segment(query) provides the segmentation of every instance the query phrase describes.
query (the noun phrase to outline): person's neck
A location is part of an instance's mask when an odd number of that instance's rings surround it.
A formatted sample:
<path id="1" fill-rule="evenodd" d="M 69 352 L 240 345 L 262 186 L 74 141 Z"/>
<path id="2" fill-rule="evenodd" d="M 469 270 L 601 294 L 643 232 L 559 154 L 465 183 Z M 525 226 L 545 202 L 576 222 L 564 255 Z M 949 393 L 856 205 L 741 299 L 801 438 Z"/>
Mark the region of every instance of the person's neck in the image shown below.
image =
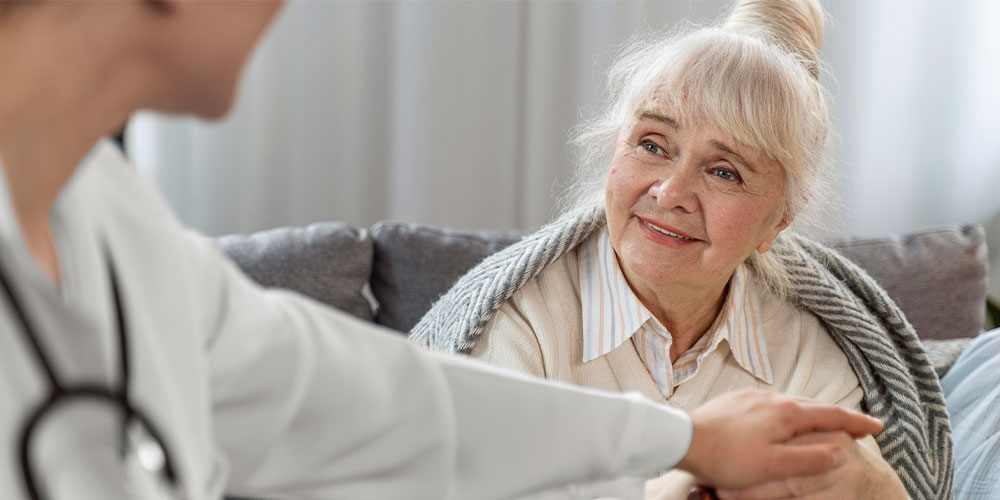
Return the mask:
<path id="1" fill-rule="evenodd" d="M 649 286 L 626 272 L 626 279 L 643 304 L 658 321 L 670 332 L 672 340 L 670 351 L 671 362 L 675 362 L 678 357 L 691 348 L 706 334 L 715 321 L 724 304 L 727 294 L 729 279 L 703 286 L 681 286 L 657 287 Z"/>
<path id="2" fill-rule="evenodd" d="M 120 64 L 106 56 L 107 52 L 93 45 L 110 41 L 86 39 L 84 31 L 74 32 L 74 23 L 67 21 L 62 25 L 50 24 L 58 22 L 39 17 L 30 21 L 6 24 L 0 34 L 0 79 L 6 87 L 0 97 L 0 158 L 16 218 L 29 251 L 42 270 L 57 283 L 60 278 L 59 262 L 48 221 L 56 198 L 82 159 L 99 139 L 122 124 L 132 109 L 131 103 L 138 95 L 122 82 Z"/>

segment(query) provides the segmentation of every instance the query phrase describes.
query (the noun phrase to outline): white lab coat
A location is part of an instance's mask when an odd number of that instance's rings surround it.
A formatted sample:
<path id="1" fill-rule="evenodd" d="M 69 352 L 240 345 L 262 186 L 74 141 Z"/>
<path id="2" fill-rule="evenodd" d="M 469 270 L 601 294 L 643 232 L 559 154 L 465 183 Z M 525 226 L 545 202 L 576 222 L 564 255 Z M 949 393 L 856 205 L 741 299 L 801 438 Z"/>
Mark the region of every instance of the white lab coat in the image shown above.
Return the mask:
<path id="1" fill-rule="evenodd" d="M 250 281 L 206 239 L 183 228 L 156 193 L 108 142 L 95 146 L 57 200 L 51 220 L 64 281 L 58 288 L 33 264 L 20 235 L 5 182 L 0 182 L 0 263 L 40 334 L 40 340 L 63 383 L 89 381 L 111 386 L 118 374 L 114 313 L 107 262 L 113 261 L 122 291 L 133 369 L 131 397 L 165 433 L 188 499 L 214 499 L 226 492 L 269 498 L 488 500 L 510 498 L 565 484 L 663 471 L 682 459 L 690 440 L 690 420 L 682 413 L 632 395 L 611 394 L 535 380 L 415 348 L 399 336 L 290 292 L 262 289 Z M 99 499 L 123 498 L 116 411 L 84 402 L 49 414 L 32 448 L 50 498 Z M 0 448 L 0 499 L 24 498 L 17 444 L 27 409 L 45 397 L 48 388 L 5 299 L 0 302 Z"/>

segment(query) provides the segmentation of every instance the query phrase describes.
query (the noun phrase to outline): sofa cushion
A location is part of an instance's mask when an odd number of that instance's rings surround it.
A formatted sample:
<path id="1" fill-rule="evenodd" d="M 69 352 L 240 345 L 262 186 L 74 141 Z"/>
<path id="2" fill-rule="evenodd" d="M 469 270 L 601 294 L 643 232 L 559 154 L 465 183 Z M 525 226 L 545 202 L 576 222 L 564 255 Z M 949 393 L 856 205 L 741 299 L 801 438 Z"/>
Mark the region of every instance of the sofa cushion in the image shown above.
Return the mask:
<path id="1" fill-rule="evenodd" d="M 939 378 L 944 377 L 955 363 L 974 338 L 958 338 L 956 339 L 921 339 L 922 344 L 925 349 L 931 364 Z"/>
<path id="2" fill-rule="evenodd" d="M 250 277 L 263 286 L 295 290 L 305 295 L 366 320 L 372 320 L 372 307 L 364 295 L 372 268 L 373 246 L 367 231 L 342 222 L 323 222 L 304 227 L 279 228 L 246 235 L 229 235 L 215 238 L 217 245 Z"/>
<path id="3" fill-rule="evenodd" d="M 378 222 L 371 229 L 375 259 L 371 280 L 371 290 L 378 304 L 375 321 L 380 324 L 407 333 L 431 306 L 436 299 L 450 288 L 458 278 L 482 259 L 516 241 L 527 232 L 521 231 L 494 231 L 454 230 L 401 222 Z"/>
<path id="4" fill-rule="evenodd" d="M 902 310 L 921 338 L 930 339 L 942 339 L 974 337 L 982 331 L 984 324 L 987 277 L 987 254 L 983 227 L 976 225 L 956 225 L 929 229 L 906 234 L 866 239 L 851 239 L 833 242 L 830 245 L 857 263 L 882 285 Z"/>

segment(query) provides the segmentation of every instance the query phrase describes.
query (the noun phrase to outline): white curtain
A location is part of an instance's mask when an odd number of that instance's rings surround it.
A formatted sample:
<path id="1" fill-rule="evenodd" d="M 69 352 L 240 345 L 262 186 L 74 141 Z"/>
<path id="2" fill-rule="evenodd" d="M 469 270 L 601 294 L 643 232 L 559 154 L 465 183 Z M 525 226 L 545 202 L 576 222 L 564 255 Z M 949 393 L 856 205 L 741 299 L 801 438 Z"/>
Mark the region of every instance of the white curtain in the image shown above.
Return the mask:
<path id="1" fill-rule="evenodd" d="M 127 147 L 134 161 L 160 188 L 185 222 L 211 235 L 327 220 L 345 220 L 365 227 L 381 218 L 471 228 L 527 228 L 542 224 L 553 215 L 553 198 L 573 172 L 566 144 L 567 130 L 578 121 L 581 109 L 600 104 L 603 73 L 618 44 L 640 28 L 668 26 L 686 18 L 705 23 L 722 12 L 729 1 L 350 1 L 298 0 L 289 4 L 251 61 L 234 113 L 219 124 L 140 113 L 129 125 Z M 861 0 L 824 2 L 830 17 L 823 54 L 837 80 L 829 84 L 838 121 L 842 178 L 838 196 L 849 209 L 830 218 L 852 234 L 873 235 L 953 222 L 982 221 L 1000 210 L 1000 30 L 1000 3 L 993 0 Z"/>
<path id="2" fill-rule="evenodd" d="M 945 2 L 930 0 L 876 0 L 832 4 L 833 25 L 827 55 L 839 82 L 836 101 L 840 116 L 841 162 L 845 178 L 844 199 L 848 208 L 847 230 L 859 234 L 876 234 L 956 222 L 983 222 L 1000 210 L 1000 68 L 1000 33 L 995 26 L 1000 17 L 1000 2 L 989 0 L 961 0 Z"/>

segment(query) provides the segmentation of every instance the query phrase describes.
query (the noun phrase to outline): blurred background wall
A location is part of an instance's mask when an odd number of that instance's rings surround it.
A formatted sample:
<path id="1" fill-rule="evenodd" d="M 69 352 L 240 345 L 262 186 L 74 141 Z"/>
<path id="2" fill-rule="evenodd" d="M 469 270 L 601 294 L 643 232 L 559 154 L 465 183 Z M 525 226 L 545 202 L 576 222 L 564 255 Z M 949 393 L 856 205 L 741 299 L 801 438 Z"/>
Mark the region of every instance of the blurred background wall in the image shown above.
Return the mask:
<path id="1" fill-rule="evenodd" d="M 566 134 L 585 110 L 600 105 L 604 72 L 618 45 L 641 28 L 659 29 L 686 20 L 707 24 L 723 14 L 730 2 L 712 0 L 590 1 L 382 1 L 292 0 L 252 58 L 232 116 L 218 124 L 141 113 L 130 122 L 126 142 L 129 155 L 162 190 L 184 222 L 211 235 L 326 220 L 343 220 L 364 226 L 384 218 L 468 228 L 531 228 L 553 216 L 553 200 L 572 174 Z M 837 123 L 840 185 L 830 187 L 846 209 L 828 215 L 831 225 L 853 235 L 869 236 L 955 222 L 991 222 L 1000 233 L 1000 73 L 1000 1 L 986 0 L 824 0 L 828 18 L 823 56 L 834 78 L 826 78 Z"/>

